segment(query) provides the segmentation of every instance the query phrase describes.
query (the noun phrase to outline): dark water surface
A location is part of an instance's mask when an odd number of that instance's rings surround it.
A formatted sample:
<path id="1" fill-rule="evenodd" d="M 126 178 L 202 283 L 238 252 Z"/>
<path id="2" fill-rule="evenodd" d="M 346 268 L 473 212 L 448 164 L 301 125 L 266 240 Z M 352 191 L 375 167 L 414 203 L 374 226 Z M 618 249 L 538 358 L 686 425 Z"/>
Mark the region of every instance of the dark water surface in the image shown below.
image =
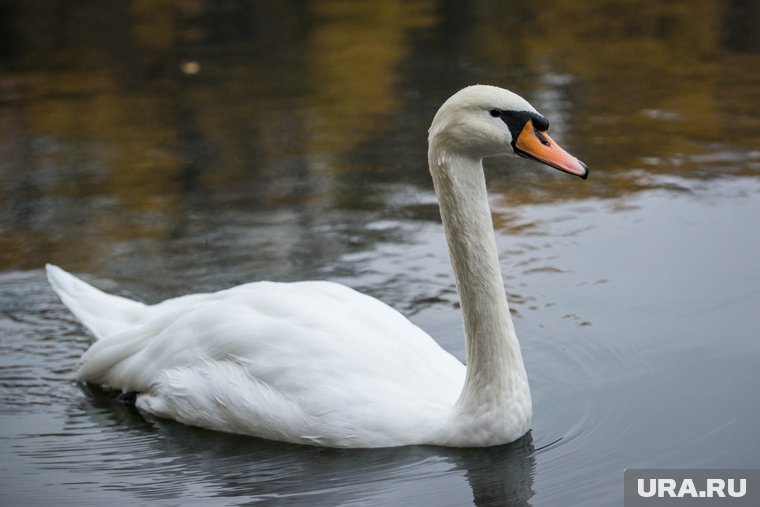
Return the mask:
<path id="1" fill-rule="evenodd" d="M 760 467 L 758 384 L 760 373 L 760 4 L 746 1 L 351 2 L 135 1 L 15 1 L 0 5 L 0 484 L 3 505 L 436 505 L 621 505 L 623 469 L 639 467 Z M 74 384 L 77 361 L 92 340 L 47 287 L 41 267 L 52 261 L 103 288 L 148 302 L 258 280 L 330 279 L 364 290 L 403 311 L 457 357 L 465 358 L 456 294 L 426 162 L 426 130 L 438 105 L 456 89 L 475 82 L 501 85 L 521 93 L 551 120 L 553 137 L 591 166 L 587 182 L 519 160 L 491 160 L 486 163 L 502 267 L 535 398 L 531 435 L 501 448 L 463 450 L 422 447 L 351 451 L 301 447 L 205 431 L 145 416 L 115 403 L 112 394 Z"/>

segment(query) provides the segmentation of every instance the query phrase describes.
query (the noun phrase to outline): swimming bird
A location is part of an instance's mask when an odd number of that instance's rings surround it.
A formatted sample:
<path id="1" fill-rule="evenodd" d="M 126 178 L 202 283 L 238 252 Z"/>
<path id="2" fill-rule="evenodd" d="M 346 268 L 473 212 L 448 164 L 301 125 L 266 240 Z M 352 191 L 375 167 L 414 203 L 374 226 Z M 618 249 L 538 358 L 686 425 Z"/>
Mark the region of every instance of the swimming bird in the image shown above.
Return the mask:
<path id="1" fill-rule="evenodd" d="M 308 281 L 292 283 L 254 282 L 213 293 L 188 295 L 149 305 L 105 293 L 53 265 L 47 265 L 48 280 L 62 301 L 97 339 L 82 356 L 77 379 L 115 389 L 132 397 L 138 410 L 194 426 L 288 442 L 342 448 L 386 447 L 418 444 L 464 447 L 490 446 L 512 442 L 529 431 L 532 414 L 531 394 L 520 348 L 510 314 L 497 254 L 482 162 L 482 158 L 512 154 L 534 160 L 585 179 L 588 167 L 557 145 L 547 133 L 549 121 L 519 95 L 494 86 L 474 85 L 457 92 L 441 105 L 428 132 L 428 162 L 439 204 L 460 302 L 466 341 L 466 366 L 440 346 L 429 335 L 387 304 L 340 284 L 327 281 Z"/>

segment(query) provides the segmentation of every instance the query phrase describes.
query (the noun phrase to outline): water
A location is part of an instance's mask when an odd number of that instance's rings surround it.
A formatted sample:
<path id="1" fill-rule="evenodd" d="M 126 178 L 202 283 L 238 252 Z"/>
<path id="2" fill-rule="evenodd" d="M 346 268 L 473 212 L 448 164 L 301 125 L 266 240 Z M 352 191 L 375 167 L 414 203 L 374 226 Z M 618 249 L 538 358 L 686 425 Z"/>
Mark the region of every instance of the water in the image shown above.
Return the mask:
<path id="1" fill-rule="evenodd" d="M 6 2 L 0 10 L 0 481 L 4 505 L 246 505 L 621 505 L 623 469 L 638 467 L 760 467 L 756 373 L 760 350 L 760 45 L 757 6 L 741 1 L 514 4 L 500 2 L 262 3 L 188 1 L 184 2 Z M 531 434 L 514 444 L 492 449 L 457 450 L 422 447 L 352 451 L 309 448 L 205 431 L 149 417 L 114 403 L 113 394 L 74 383 L 77 360 L 92 340 L 49 290 L 40 267 L 51 261 L 108 290 L 149 302 L 256 280 L 334 279 L 381 298 L 409 316 L 456 356 L 465 359 L 456 295 L 426 163 L 426 129 L 438 105 L 455 90 L 474 81 L 506 85 L 525 96 L 552 121 L 552 136 L 592 168 L 586 182 L 519 160 L 491 160 L 486 164 L 502 267 L 532 386 L 535 413 Z"/>

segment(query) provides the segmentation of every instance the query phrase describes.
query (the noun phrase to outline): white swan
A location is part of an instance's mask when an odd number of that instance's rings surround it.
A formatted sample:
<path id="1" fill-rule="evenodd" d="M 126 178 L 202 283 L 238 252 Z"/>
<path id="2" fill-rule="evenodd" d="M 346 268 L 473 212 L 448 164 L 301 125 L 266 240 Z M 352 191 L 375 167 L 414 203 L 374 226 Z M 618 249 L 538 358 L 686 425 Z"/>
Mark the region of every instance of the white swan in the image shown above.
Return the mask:
<path id="1" fill-rule="evenodd" d="M 98 339 L 83 356 L 78 379 L 136 393 L 136 406 L 142 411 L 209 429 L 253 435 L 274 440 L 334 447 L 377 447 L 422 444 L 449 446 L 488 446 L 512 442 L 528 432 L 532 414 L 531 396 L 521 353 L 508 309 L 494 238 L 481 158 L 511 153 L 535 159 L 566 172 L 586 178 L 587 167 L 555 144 L 545 132 L 549 124 L 528 102 L 512 92 L 495 87 L 478 85 L 464 88 L 446 101 L 438 111 L 429 130 L 429 165 L 439 202 L 465 324 L 467 367 L 441 348 L 432 338 L 388 305 L 341 285 L 323 281 L 291 283 L 255 282 L 215 293 L 184 296 L 150 306 L 101 292 L 55 266 L 47 265 L 48 279 L 60 298 Z"/>

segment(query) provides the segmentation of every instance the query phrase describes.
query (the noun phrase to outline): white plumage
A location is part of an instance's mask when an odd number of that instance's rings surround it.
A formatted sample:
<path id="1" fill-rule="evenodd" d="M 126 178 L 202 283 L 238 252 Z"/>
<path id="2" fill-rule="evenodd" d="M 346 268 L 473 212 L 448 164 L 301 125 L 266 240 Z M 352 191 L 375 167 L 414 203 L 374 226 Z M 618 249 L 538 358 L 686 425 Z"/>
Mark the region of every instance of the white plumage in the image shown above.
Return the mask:
<path id="1" fill-rule="evenodd" d="M 517 439 L 528 430 L 531 416 L 530 392 L 499 272 L 481 162 L 483 156 L 509 153 L 513 134 L 506 123 L 489 111 L 535 111 L 524 100 L 508 91 L 477 85 L 462 90 L 443 105 L 432 125 L 429 156 L 460 294 L 466 333 L 469 370 L 424 332 L 388 305 L 339 284 L 322 281 L 290 283 L 257 282 L 214 293 L 183 296 L 151 306 L 101 292 L 57 267 L 47 265 L 48 279 L 60 298 L 97 339 L 82 358 L 78 379 L 134 393 L 139 410 L 196 426 L 283 441 L 335 447 L 374 447 L 422 444 L 461 446 L 495 445 Z"/>

